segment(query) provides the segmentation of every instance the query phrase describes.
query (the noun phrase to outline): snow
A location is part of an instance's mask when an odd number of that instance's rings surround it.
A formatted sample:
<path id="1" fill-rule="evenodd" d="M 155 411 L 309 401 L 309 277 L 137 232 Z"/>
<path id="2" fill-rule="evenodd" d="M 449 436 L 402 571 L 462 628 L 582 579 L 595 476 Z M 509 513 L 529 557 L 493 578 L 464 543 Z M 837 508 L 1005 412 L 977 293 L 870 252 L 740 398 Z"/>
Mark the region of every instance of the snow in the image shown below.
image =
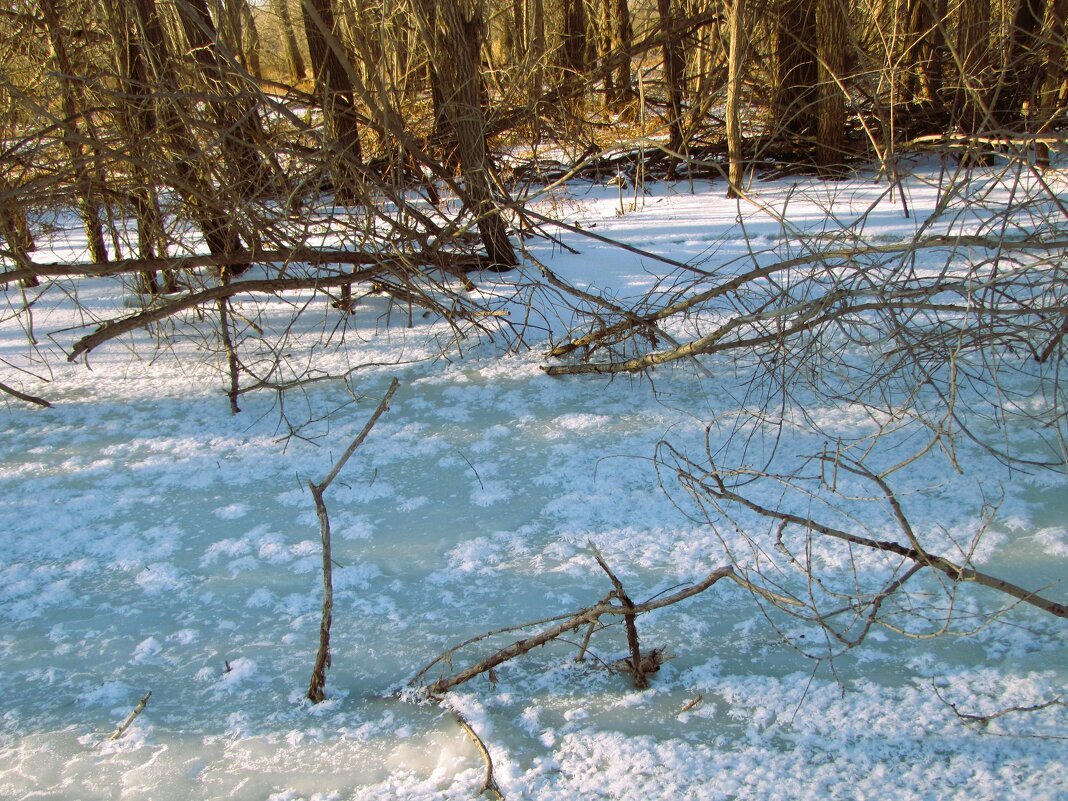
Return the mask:
<path id="1" fill-rule="evenodd" d="M 4 381 L 54 401 L 47 411 L 5 399 L 0 429 L 0 799 L 471 799 L 482 785 L 483 762 L 449 712 L 398 697 L 402 683 L 446 648 L 483 631 L 562 614 L 595 602 L 611 589 L 588 547 L 593 542 L 637 600 L 668 593 L 725 563 L 727 546 L 749 559 L 727 520 L 711 526 L 653 458 L 661 441 L 692 455 L 755 403 L 735 365 L 709 361 L 707 376 L 686 365 L 661 367 L 645 377 L 547 377 L 543 342 L 528 332 L 529 349 L 511 348 L 507 334 L 457 343 L 449 327 L 432 319 L 384 325 L 387 300 L 371 296 L 349 321 L 315 301 L 285 342 L 294 360 L 341 321 L 347 333 L 314 351 L 318 367 L 337 373 L 365 363 L 350 381 L 313 384 L 281 406 L 274 392 L 243 394 L 241 415 L 229 415 L 220 365 L 197 351 L 201 335 L 173 339 L 158 355 L 147 333 L 111 343 L 70 366 L 59 351 L 83 322 L 73 305 L 45 294 L 35 305 L 36 348 L 28 348 L 18 293 L 9 290 L 0 323 Z M 998 601 L 980 589 L 939 596 L 935 582 L 915 588 L 933 608 L 953 602 L 957 635 L 913 640 L 886 628 L 830 665 L 805 656 L 818 650 L 815 628 L 762 607 L 742 588 L 724 581 L 692 600 L 638 619 L 643 642 L 668 649 L 669 658 L 644 693 L 603 667 L 627 650 L 619 625 L 597 634 L 583 664 L 572 641 L 543 647 L 451 692 L 446 699 L 485 738 L 505 797 L 536 799 L 1050 799 L 1068 796 L 1068 709 L 1061 703 L 976 723 L 959 718 L 1039 705 L 1063 696 L 1068 673 L 1063 623 L 1021 605 L 993 624 L 980 617 Z M 617 190 L 574 182 L 547 203 L 595 232 L 711 270 L 738 272 L 752 246 L 790 253 L 798 230 L 839 241 L 859 222 L 868 240 L 897 242 L 915 234 L 938 199 L 938 165 L 921 165 L 904 186 L 910 217 L 873 175 L 841 184 L 777 182 L 753 186 L 762 208 L 724 200 L 722 185 L 651 185 L 643 203 L 620 214 Z M 985 568 L 1063 601 L 1068 541 L 1063 474 L 1013 471 L 962 443 L 958 475 L 936 449 L 899 475 L 905 503 L 924 535 L 948 550 L 969 552 L 988 498 L 1002 499 L 974 556 Z M 333 657 L 323 705 L 303 700 L 318 638 L 321 586 L 318 520 L 306 481 L 320 481 L 362 426 L 394 374 L 402 384 L 390 408 L 326 494 L 335 536 Z M 532 253 L 564 280 L 620 299 L 673 290 L 670 267 L 558 230 L 577 255 L 533 239 Z M 824 404 L 783 420 L 777 459 L 811 456 L 826 445 L 807 421 L 849 438 L 886 423 L 849 408 Z M 833 546 L 811 556 L 844 585 L 884 574 L 885 560 Z M 550 293 L 534 291 L 535 320 L 558 336 L 580 321 Z M 106 318 L 123 291 L 119 280 L 76 285 L 79 301 Z M 289 318 L 290 304 L 261 298 L 235 302 L 265 326 Z M 508 307 L 526 278 L 479 276 L 479 290 Z M 517 632 L 459 653 L 456 669 L 523 634 Z M 865 501 L 855 519 L 884 535 L 886 512 Z M 149 705 L 121 739 L 106 739 L 150 689 Z M 930 229 L 987 224 L 981 207 Z M 994 169 L 975 195 L 993 208 L 1000 183 Z M 772 541 L 744 521 L 754 555 Z M 756 436 L 741 456 L 771 458 Z"/>

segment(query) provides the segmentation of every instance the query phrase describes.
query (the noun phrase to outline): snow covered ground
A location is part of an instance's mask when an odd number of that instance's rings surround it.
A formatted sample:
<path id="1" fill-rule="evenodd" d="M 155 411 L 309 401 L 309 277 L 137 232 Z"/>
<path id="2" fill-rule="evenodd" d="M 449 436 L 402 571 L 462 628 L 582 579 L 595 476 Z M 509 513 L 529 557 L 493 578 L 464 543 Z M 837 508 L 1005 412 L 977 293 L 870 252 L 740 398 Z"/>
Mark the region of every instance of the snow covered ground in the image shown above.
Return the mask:
<path id="1" fill-rule="evenodd" d="M 483 631 L 568 612 L 593 603 L 611 589 L 586 543 L 595 543 L 638 601 L 660 594 L 726 563 L 723 544 L 708 524 L 685 513 L 677 486 L 661 486 L 652 458 L 659 441 L 699 452 L 711 417 L 731 413 L 744 397 L 745 377 L 714 361 L 707 376 L 682 363 L 643 377 L 546 377 L 543 345 L 506 353 L 507 338 L 452 343 L 449 327 L 432 320 L 382 322 L 387 300 L 369 297 L 348 323 L 347 336 L 317 348 L 316 363 L 334 371 L 368 363 L 352 376 L 359 403 L 338 382 L 317 384 L 286 398 L 286 419 L 305 425 L 291 438 L 275 393 L 244 394 L 238 417 L 228 413 L 220 364 L 199 362 L 196 336 L 177 337 L 158 355 L 146 337 L 111 342 L 82 364 L 66 365 L 61 355 L 86 321 L 72 303 L 41 299 L 33 318 L 37 349 L 30 349 L 18 291 L 11 289 L 0 324 L 5 383 L 21 368 L 19 386 L 56 403 L 47 411 L 4 399 L 0 426 L 0 799 L 470 799 L 482 786 L 483 760 L 448 712 L 397 698 L 404 681 L 446 648 Z M 509 799 L 1051 799 L 1068 797 L 1068 709 L 1061 703 L 976 724 L 961 718 L 1063 699 L 1068 651 L 1063 621 L 1022 606 L 968 636 L 916 640 L 883 629 L 830 666 L 802 655 L 805 630 L 778 619 L 797 647 L 785 645 L 746 590 L 725 582 L 686 602 L 638 619 L 644 645 L 666 648 L 671 656 L 645 692 L 601 666 L 627 653 L 619 625 L 594 636 L 591 656 L 576 664 L 577 643 L 558 642 L 498 668 L 447 696 L 490 746 L 498 784 Z M 755 196 L 786 214 L 789 222 L 722 198 L 722 185 L 654 185 L 637 203 L 613 189 L 574 183 L 555 197 L 555 208 L 588 229 L 710 270 L 742 257 L 753 241 L 788 242 L 796 229 L 840 231 L 863 213 L 865 237 L 889 241 L 912 235 L 939 201 L 937 167 L 925 167 L 907 185 L 908 218 L 884 183 L 812 184 L 803 197 L 790 182 L 756 185 Z M 976 526 L 986 491 L 1004 495 L 980 556 L 984 568 L 1064 601 L 1068 546 L 1064 474 L 1013 472 L 963 444 L 967 475 L 957 475 L 933 452 L 912 469 L 908 505 L 915 519 L 953 531 Z M 306 480 L 321 481 L 395 376 L 402 382 L 394 402 L 326 495 L 334 526 L 335 635 L 325 703 L 313 707 L 304 698 L 317 641 L 321 596 L 319 528 Z M 625 299 L 655 287 L 667 268 L 631 253 L 561 231 L 578 255 L 535 240 L 533 253 L 566 281 Z M 119 280 L 78 286 L 81 308 L 112 315 L 123 291 Z M 339 313 L 318 301 L 303 318 L 310 334 L 338 323 Z M 842 429 L 864 425 L 846 407 L 806 411 Z M 822 444 L 801 430 L 786 437 L 783 450 L 810 454 Z M 107 737 L 149 690 L 148 706 L 119 740 Z M 514 297 L 507 274 L 478 281 L 487 296 Z M 568 314 L 542 304 L 531 317 L 562 332 Z M 286 318 L 292 306 L 258 300 L 260 322 Z M 997 600 L 979 591 L 962 593 L 959 603 L 978 612 Z M 485 642 L 457 655 L 455 668 L 489 653 Z"/>

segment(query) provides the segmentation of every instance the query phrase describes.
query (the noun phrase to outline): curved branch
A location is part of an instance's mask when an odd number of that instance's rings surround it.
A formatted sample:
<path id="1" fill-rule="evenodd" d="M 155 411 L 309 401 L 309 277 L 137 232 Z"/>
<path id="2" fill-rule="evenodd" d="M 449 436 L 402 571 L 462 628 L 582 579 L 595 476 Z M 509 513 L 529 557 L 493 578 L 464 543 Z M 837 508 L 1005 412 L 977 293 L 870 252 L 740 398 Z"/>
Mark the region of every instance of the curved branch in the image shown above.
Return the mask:
<path id="1" fill-rule="evenodd" d="M 907 546 L 892 541 L 876 540 L 850 533 L 809 518 L 764 506 L 730 490 L 723 481 L 722 474 L 713 466 L 709 475 L 716 486 L 712 486 L 694 475 L 679 475 L 714 499 L 736 503 L 766 518 L 779 521 L 869 549 L 892 553 L 945 574 L 953 583 L 972 582 L 991 588 L 1058 617 L 1068 618 L 1068 606 L 1052 600 L 1012 583 L 966 565 L 960 565 L 940 555 L 930 553 L 916 546 Z M 850 471 L 880 483 L 879 478 L 854 462 Z M 839 459 L 838 466 L 847 468 L 843 459 Z M 901 510 L 896 506 L 895 513 Z"/>

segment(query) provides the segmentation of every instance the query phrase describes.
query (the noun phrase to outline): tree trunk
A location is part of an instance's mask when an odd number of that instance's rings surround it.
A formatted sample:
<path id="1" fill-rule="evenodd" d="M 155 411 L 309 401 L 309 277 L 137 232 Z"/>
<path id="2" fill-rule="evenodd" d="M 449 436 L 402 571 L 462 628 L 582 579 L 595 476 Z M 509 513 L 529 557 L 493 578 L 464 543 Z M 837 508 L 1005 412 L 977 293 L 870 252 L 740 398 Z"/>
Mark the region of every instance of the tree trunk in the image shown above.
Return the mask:
<path id="1" fill-rule="evenodd" d="M 257 111 L 255 100 L 242 87 L 234 85 L 224 57 L 219 46 L 218 35 L 210 16 L 205 0 L 177 0 L 176 5 L 186 38 L 203 75 L 213 94 L 208 101 L 220 137 L 226 168 L 232 182 L 230 187 L 236 194 L 239 201 L 260 196 L 269 189 L 272 182 L 271 172 L 262 155 L 267 152 L 266 141 Z"/>
<path id="2" fill-rule="evenodd" d="M 1065 61 L 1066 48 L 1065 19 L 1068 8 L 1068 0 L 1049 0 L 1042 36 L 1042 77 L 1037 88 L 1037 94 L 1033 107 L 1033 129 L 1036 134 L 1046 133 L 1060 119 L 1064 116 L 1068 86 L 1068 72 Z M 1036 145 L 1036 162 L 1039 167 L 1047 169 L 1050 165 L 1049 145 L 1039 141 Z"/>
<path id="3" fill-rule="evenodd" d="M 673 153 L 682 153 L 686 144 L 683 115 L 683 59 L 680 40 L 677 34 L 675 18 L 671 0 L 657 0 L 657 8 L 663 35 L 663 59 L 669 133 L 668 149 Z M 676 174 L 677 158 L 671 157 L 668 172 L 669 178 Z"/>
<path id="4" fill-rule="evenodd" d="M 291 82 L 298 83 L 306 77 L 306 69 L 297 39 L 289 9 L 288 0 L 271 0 L 271 9 L 277 17 L 283 40 Z"/>
<path id="5" fill-rule="evenodd" d="M 29 254 L 35 250 L 35 244 L 25 210 L 18 201 L 16 188 L 4 178 L 0 177 L 0 234 L 3 238 L 16 268 L 23 269 L 30 267 L 30 259 Z M 36 286 L 40 283 L 36 277 L 30 277 L 22 280 L 21 285 L 27 288 Z"/>
<path id="6" fill-rule="evenodd" d="M 842 165 L 845 156 L 844 140 L 846 111 L 844 83 L 845 57 L 849 42 L 849 20 L 848 9 L 843 0 L 816 0 L 817 51 L 819 66 L 819 75 L 817 95 L 817 125 L 816 164 L 824 174 L 832 175 L 837 173 L 836 165 Z"/>
<path id="7" fill-rule="evenodd" d="M 733 0 L 730 11 L 728 66 L 728 80 L 726 100 L 726 134 L 729 160 L 728 189 L 728 197 L 736 198 L 741 196 L 744 170 L 742 159 L 742 135 L 739 109 L 741 104 L 742 72 L 745 59 L 744 53 L 745 47 L 745 0 Z"/>
<path id="8" fill-rule="evenodd" d="M 947 4 L 946 0 L 907 0 L 905 42 L 907 49 L 905 63 L 907 71 L 906 91 L 909 99 L 915 103 L 939 104 L 942 95 L 943 68 L 946 46 L 944 33 Z"/>
<path id="9" fill-rule="evenodd" d="M 990 127 L 992 123 L 986 101 L 987 76 L 991 62 L 989 53 L 991 45 L 991 9 L 990 0 L 962 0 L 957 8 L 956 31 L 956 50 L 959 66 L 958 80 L 953 94 L 952 119 L 964 134 L 978 134 Z"/>
<path id="10" fill-rule="evenodd" d="M 159 136 L 157 118 L 149 91 L 148 67 L 125 3 L 107 4 L 108 23 L 112 37 L 117 77 L 124 100 L 117 104 L 117 118 L 120 130 L 127 140 L 126 146 L 133 182 L 131 189 L 138 232 L 138 258 L 149 260 L 167 255 L 163 218 L 159 206 L 156 186 L 148 170 L 152 157 L 149 147 Z M 156 295 L 160 290 L 155 272 L 147 271 L 140 275 L 140 290 L 143 294 Z M 173 276 L 166 287 L 168 291 L 173 290 Z"/>
<path id="11" fill-rule="evenodd" d="M 85 155 L 83 143 L 85 137 L 78 124 L 81 111 L 81 92 L 71 77 L 76 74 L 69 56 L 64 35 L 66 28 L 62 25 L 54 0 L 40 0 L 40 6 L 46 26 L 51 56 L 59 86 L 63 119 L 59 122 L 64 145 L 71 162 L 79 211 L 87 237 L 91 259 L 104 264 L 109 258 L 104 236 L 102 219 L 103 215 L 89 162 Z"/>
<path id="12" fill-rule="evenodd" d="M 813 137 L 816 129 L 815 102 L 819 71 L 814 46 L 816 39 L 816 21 L 815 0 L 787 0 L 778 10 L 775 40 L 776 70 L 775 113 L 782 131 L 791 139 Z"/>
<path id="13" fill-rule="evenodd" d="M 436 68 L 433 74 L 440 94 L 441 109 L 456 137 L 457 150 L 464 178 L 465 202 L 475 215 L 483 244 L 490 262 L 499 269 L 506 270 L 518 265 L 518 260 L 508 236 L 504 221 L 495 202 L 490 160 L 484 136 L 485 118 L 478 66 L 482 35 L 482 21 L 477 13 L 464 13 L 456 2 L 438 3 L 433 0 L 415 0 L 421 19 L 421 27 L 430 57 Z"/>
<path id="14" fill-rule="evenodd" d="M 334 11 L 332 0 L 302 0 L 302 10 L 311 64 L 316 81 L 316 92 L 321 97 L 330 149 L 328 159 L 334 176 L 335 192 L 344 203 L 356 203 L 362 195 L 361 190 L 360 170 L 363 160 L 351 65 L 341 61 L 344 52 Z"/>
<path id="15" fill-rule="evenodd" d="M 634 36 L 629 8 L 627 0 L 614 0 L 612 20 L 613 43 L 616 50 L 627 55 L 620 60 L 616 69 L 615 85 L 621 101 L 630 103 L 634 98 L 634 91 L 630 58 L 630 52 Z"/>
<path id="16" fill-rule="evenodd" d="M 229 258 L 244 251 L 236 228 L 225 210 L 209 177 L 198 169 L 201 163 L 200 151 L 176 105 L 179 94 L 177 77 L 174 72 L 172 49 L 154 0 L 133 0 L 127 7 L 130 11 L 132 29 L 129 35 L 136 38 L 140 52 L 158 90 L 155 109 L 171 156 L 166 165 L 174 169 L 173 187 L 181 197 L 190 215 L 202 232 L 210 253 L 214 256 Z M 232 272 L 238 272 L 243 268 L 238 262 Z"/>
<path id="17" fill-rule="evenodd" d="M 588 20 L 585 7 L 585 0 L 563 0 L 563 26 L 559 62 L 562 69 L 568 73 L 584 74 L 588 66 Z"/>

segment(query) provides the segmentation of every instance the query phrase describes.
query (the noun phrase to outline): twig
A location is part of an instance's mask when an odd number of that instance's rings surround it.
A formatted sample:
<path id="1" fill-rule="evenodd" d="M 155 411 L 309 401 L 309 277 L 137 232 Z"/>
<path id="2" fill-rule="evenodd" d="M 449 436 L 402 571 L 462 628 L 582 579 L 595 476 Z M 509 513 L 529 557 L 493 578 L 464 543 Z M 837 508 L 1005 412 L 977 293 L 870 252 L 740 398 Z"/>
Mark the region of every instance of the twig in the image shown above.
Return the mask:
<path id="1" fill-rule="evenodd" d="M 324 689 L 326 680 L 326 670 L 332 665 L 329 647 L 333 597 L 332 576 L 331 531 L 328 511 L 322 495 L 355 451 L 364 441 L 379 418 L 388 408 L 389 403 L 399 384 L 398 378 L 393 378 L 385 395 L 363 429 L 352 442 L 323 481 L 317 484 L 308 479 L 307 485 L 313 496 L 319 521 L 323 553 L 323 600 L 319 646 L 306 697 L 314 703 L 319 703 L 325 699 Z"/>
<path id="2" fill-rule="evenodd" d="M 932 688 L 938 698 L 951 709 L 958 718 L 966 722 L 979 724 L 985 726 L 993 720 L 1011 714 L 1033 712 L 1056 706 L 1068 706 L 1059 696 L 1043 703 L 1027 706 L 1013 706 L 1004 708 L 988 715 L 977 715 L 961 712 L 957 705 L 947 699 L 940 691 L 937 685 L 932 682 Z"/>
<path id="3" fill-rule="evenodd" d="M 152 693 L 150 690 L 140 700 L 133 710 L 108 739 L 110 741 L 114 741 L 120 738 L 138 716 L 143 712 Z"/>
<path id="4" fill-rule="evenodd" d="M 468 465 L 476 477 L 476 478 L 481 488 L 484 492 L 485 488 L 477 470 L 465 454 L 457 448 L 455 450 Z"/>
<path id="5" fill-rule="evenodd" d="M 703 700 L 702 694 L 698 693 L 694 698 L 690 700 L 679 709 L 679 714 L 685 713 L 693 709 L 700 704 Z"/>
<path id="6" fill-rule="evenodd" d="M 481 754 L 485 767 L 485 772 L 482 785 L 478 792 L 479 796 L 488 791 L 497 799 L 501 801 L 505 798 L 494 777 L 492 758 L 484 742 L 464 716 L 458 711 L 449 707 L 456 721 L 469 737 Z"/>

